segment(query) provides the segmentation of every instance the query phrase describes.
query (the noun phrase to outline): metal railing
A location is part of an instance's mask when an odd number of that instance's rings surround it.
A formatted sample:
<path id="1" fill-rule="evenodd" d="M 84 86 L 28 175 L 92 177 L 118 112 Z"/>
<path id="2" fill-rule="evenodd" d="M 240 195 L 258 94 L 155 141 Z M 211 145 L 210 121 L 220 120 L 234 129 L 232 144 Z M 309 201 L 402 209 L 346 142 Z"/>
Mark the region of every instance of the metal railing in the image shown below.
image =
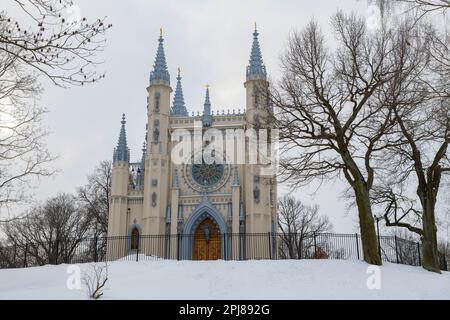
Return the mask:
<path id="1" fill-rule="evenodd" d="M 17 268 L 64 263 L 69 264 L 108 261 L 134 261 L 168 259 L 173 260 L 249 260 L 268 259 L 273 260 L 296 259 L 328 259 L 363 260 L 363 254 L 361 236 L 356 234 L 309 233 L 305 234 L 293 233 L 287 234 L 277 233 L 223 234 L 214 236 L 207 240 L 198 238 L 191 234 L 126 236 L 57 240 L 46 243 L 18 242 L 0 246 L 0 268 Z M 416 266 L 420 266 L 422 262 L 420 243 L 399 238 L 395 236 L 379 236 L 379 251 L 383 261 Z M 441 260 L 441 270 L 447 270 L 447 263 L 442 255 Z"/>

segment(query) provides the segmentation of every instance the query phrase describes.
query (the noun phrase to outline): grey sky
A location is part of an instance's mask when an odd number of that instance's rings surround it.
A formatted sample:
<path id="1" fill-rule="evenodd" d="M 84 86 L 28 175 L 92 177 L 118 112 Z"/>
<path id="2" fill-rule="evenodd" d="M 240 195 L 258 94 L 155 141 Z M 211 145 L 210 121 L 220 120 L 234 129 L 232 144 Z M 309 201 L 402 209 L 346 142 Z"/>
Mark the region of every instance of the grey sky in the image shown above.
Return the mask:
<path id="1" fill-rule="evenodd" d="M 146 90 L 155 55 L 160 26 L 164 28 L 165 50 L 172 84 L 174 88 L 177 66 L 181 67 L 185 99 L 189 112 L 201 110 L 204 97 L 204 83 L 210 83 L 212 110 L 243 109 L 245 105 L 245 69 L 249 58 L 254 20 L 258 25 L 263 58 L 271 78 L 276 80 L 279 75 L 279 56 L 290 31 L 302 28 L 313 16 L 329 33 L 329 17 L 339 8 L 345 11 L 355 10 L 365 15 L 367 8 L 367 1 L 347 0 L 334 1 L 324 0 L 309 1 L 303 0 L 271 1 L 267 0 L 247 1 L 169 1 L 165 0 L 103 1 L 76 0 L 82 15 L 91 18 L 106 16 L 113 27 L 107 35 L 107 48 L 101 57 L 105 62 L 98 70 L 106 70 L 107 78 L 96 84 L 67 90 L 47 86 L 42 102 L 49 110 L 46 122 L 52 133 L 48 140 L 50 151 L 60 157 L 54 165 L 63 171 L 53 178 L 41 181 L 40 186 L 36 192 L 38 200 L 62 192 L 74 192 L 76 187 L 85 183 L 87 174 L 103 159 L 110 159 L 119 134 L 121 113 L 125 112 L 127 116 L 127 136 L 133 161 L 140 159 L 146 120 Z M 309 196 L 313 188 L 297 190 L 296 195 L 305 202 L 319 204 L 321 212 L 330 216 L 337 232 L 355 232 L 356 212 L 346 217 L 346 202 L 340 196 L 343 184 L 335 183 L 322 186 L 314 197 Z"/>

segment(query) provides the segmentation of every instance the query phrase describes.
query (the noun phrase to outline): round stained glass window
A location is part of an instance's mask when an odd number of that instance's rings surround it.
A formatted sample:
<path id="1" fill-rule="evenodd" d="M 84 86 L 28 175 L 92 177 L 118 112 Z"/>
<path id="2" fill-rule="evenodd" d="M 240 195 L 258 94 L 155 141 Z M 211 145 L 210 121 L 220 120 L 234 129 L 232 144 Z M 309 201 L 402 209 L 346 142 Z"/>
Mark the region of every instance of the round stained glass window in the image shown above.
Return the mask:
<path id="1" fill-rule="evenodd" d="M 212 186 L 218 183 L 222 178 L 224 174 L 224 164 L 214 164 L 216 163 L 210 164 L 203 163 L 201 164 L 192 164 L 191 169 L 192 176 L 195 182 L 196 182 L 202 186 L 207 187 Z"/>

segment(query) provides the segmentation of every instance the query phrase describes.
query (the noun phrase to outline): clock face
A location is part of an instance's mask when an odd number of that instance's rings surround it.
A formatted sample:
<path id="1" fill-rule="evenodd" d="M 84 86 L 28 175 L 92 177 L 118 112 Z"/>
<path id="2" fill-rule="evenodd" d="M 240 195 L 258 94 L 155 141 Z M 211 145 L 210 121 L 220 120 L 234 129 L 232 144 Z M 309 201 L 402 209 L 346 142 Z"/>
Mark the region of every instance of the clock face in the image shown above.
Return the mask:
<path id="1" fill-rule="evenodd" d="M 215 185 L 220 182 L 224 174 L 224 165 L 220 164 L 207 164 L 203 162 L 202 164 L 193 164 L 191 167 L 191 173 L 194 181 L 200 185 L 204 187 L 210 187 Z"/>

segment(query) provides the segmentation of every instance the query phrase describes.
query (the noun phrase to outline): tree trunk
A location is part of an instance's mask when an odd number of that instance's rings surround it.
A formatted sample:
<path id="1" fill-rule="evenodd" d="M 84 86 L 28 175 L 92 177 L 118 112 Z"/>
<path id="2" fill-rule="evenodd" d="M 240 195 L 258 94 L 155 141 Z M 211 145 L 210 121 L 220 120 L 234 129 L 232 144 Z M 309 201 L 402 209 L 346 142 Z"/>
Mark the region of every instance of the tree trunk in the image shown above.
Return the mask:
<path id="1" fill-rule="evenodd" d="M 440 268 L 437 245 L 437 230 L 435 222 L 435 202 L 430 198 L 425 201 L 425 204 L 422 219 L 423 226 L 422 245 L 423 268 L 429 271 L 440 273 Z"/>
<path id="2" fill-rule="evenodd" d="M 354 187 L 354 188 L 358 210 L 360 230 L 361 234 L 361 240 L 363 249 L 364 259 L 367 263 L 375 265 L 382 265 L 381 258 L 379 254 L 377 238 L 375 227 L 374 220 L 372 213 L 369 192 L 363 181 L 356 181 Z"/>

